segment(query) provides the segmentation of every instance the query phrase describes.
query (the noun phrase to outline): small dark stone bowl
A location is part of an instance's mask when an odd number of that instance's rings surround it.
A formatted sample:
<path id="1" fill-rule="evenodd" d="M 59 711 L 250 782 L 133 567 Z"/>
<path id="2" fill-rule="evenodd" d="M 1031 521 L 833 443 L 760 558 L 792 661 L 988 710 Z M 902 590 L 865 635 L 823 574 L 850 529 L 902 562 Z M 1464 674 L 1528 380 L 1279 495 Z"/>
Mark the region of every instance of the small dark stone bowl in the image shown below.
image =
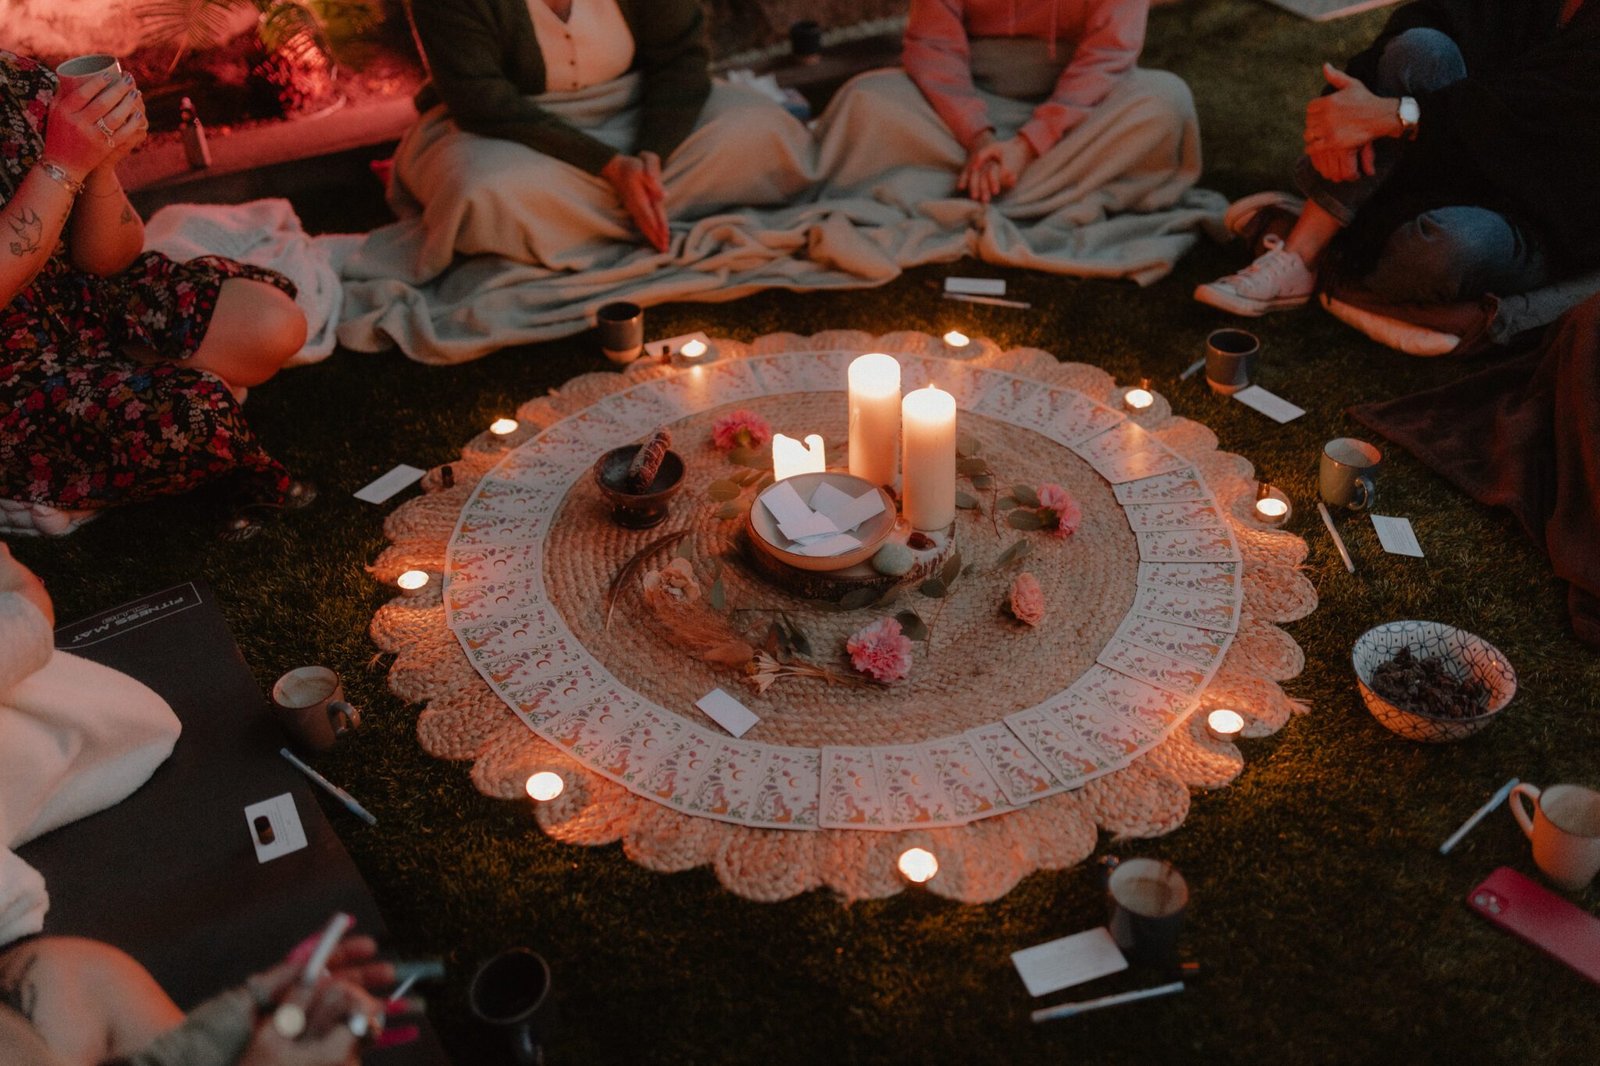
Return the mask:
<path id="1" fill-rule="evenodd" d="M 644 529 L 658 525 L 667 517 L 669 499 L 681 488 L 686 468 L 682 458 L 676 451 L 668 450 L 652 483 L 644 493 L 629 492 L 625 487 L 627 472 L 634 457 L 642 445 L 632 444 L 616 448 L 604 454 L 593 467 L 595 480 L 602 494 L 613 505 L 612 519 L 625 528 Z"/>

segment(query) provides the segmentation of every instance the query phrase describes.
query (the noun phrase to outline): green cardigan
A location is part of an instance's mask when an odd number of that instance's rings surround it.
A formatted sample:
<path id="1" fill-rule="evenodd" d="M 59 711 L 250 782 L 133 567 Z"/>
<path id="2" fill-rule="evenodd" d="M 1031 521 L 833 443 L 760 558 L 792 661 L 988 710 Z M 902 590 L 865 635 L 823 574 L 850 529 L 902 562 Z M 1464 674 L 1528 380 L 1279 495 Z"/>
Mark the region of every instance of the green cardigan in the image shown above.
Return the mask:
<path id="1" fill-rule="evenodd" d="M 419 112 L 443 102 L 460 128 L 476 134 L 512 140 L 597 175 L 618 152 L 535 104 L 528 98 L 546 92 L 546 69 L 525 0 L 410 0 L 407 4 L 431 79 L 416 95 Z M 653 150 L 665 161 L 691 131 L 710 92 L 709 55 L 700 0 L 616 0 L 634 37 L 636 53 L 633 68 L 643 76 L 640 128 L 635 151 Z"/>

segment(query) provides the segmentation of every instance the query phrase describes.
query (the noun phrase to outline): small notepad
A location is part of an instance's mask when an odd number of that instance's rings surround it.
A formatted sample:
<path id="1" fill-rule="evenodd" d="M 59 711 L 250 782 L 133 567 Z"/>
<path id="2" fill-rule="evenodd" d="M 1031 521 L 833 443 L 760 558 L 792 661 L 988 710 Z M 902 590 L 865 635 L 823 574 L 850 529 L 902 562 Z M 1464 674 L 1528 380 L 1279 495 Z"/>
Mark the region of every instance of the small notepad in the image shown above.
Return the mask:
<path id="1" fill-rule="evenodd" d="M 1251 385 L 1234 394 L 1233 398 L 1282 424 L 1289 422 L 1305 414 L 1305 410 L 1259 386 Z"/>
<path id="2" fill-rule="evenodd" d="M 1381 545 L 1388 553 L 1420 558 L 1425 556 L 1409 520 L 1403 517 L 1382 516 L 1374 514 L 1370 516 Z"/>
<path id="3" fill-rule="evenodd" d="M 375 504 L 383 503 L 394 495 L 417 481 L 424 475 L 425 471 L 406 464 L 400 464 L 354 493 L 355 498 L 364 502 Z"/>
<path id="4" fill-rule="evenodd" d="M 733 736 L 738 738 L 759 722 L 759 718 L 739 701 L 718 687 L 698 700 L 696 706 Z"/>
<path id="5" fill-rule="evenodd" d="M 1040 996 L 1127 969 L 1128 963 L 1105 927 L 1099 927 L 1012 953 L 1011 958 L 1030 995 Z"/>

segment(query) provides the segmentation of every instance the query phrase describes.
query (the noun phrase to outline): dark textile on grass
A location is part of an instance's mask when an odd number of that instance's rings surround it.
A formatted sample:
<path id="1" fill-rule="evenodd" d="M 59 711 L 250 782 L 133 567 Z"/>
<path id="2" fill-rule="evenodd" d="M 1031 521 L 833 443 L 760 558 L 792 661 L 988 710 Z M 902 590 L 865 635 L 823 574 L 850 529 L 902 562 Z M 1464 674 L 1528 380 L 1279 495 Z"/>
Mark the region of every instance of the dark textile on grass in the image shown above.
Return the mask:
<path id="1" fill-rule="evenodd" d="M 1600 265 L 1600 198 L 1595 195 L 1594 175 L 1600 172 L 1600 3 L 1588 0 L 1564 28 L 1558 26 L 1562 0 L 1419 0 L 1397 11 L 1372 45 L 1351 59 L 1346 70 L 1370 85 L 1386 42 L 1403 31 L 1423 26 L 1447 33 L 1461 48 L 1468 72 L 1466 79 L 1418 97 L 1421 113 L 1417 137 L 1391 176 L 1359 214 L 1341 242 L 1355 269 L 1364 270 L 1395 228 L 1431 208 L 1464 203 L 1486 207 L 1531 225 L 1544 239 L 1563 273 Z"/>
<path id="2" fill-rule="evenodd" d="M 1556 575 L 1569 583 L 1569 610 L 1575 633 L 1589 645 L 1600 646 L 1600 484 L 1600 299 L 1597 295 L 1564 316 L 1540 342 L 1447 385 L 1394 400 L 1350 408 L 1351 416 L 1402 446 L 1482 503 L 1508 508 L 1551 559 Z"/>

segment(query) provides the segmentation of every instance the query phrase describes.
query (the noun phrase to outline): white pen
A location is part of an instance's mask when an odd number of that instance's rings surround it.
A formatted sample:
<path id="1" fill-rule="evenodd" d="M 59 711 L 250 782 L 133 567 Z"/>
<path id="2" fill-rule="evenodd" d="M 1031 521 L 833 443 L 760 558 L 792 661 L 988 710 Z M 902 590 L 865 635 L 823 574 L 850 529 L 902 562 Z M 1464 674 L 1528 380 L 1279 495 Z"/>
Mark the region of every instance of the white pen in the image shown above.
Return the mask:
<path id="1" fill-rule="evenodd" d="M 947 292 L 943 294 L 944 298 L 964 302 L 1019 309 L 1031 309 L 1031 304 L 1027 302 L 996 297 L 973 294 Z"/>
<path id="2" fill-rule="evenodd" d="M 1519 778 L 1513 777 L 1500 788 L 1439 847 L 1440 854 L 1448 854 L 1479 822 L 1503 803 L 1519 783 Z"/>
<path id="3" fill-rule="evenodd" d="M 346 934 L 355 923 L 354 917 L 342 911 L 334 914 L 307 960 L 300 977 L 301 984 L 307 987 L 314 986 L 320 978 L 332 954 Z"/>
<path id="4" fill-rule="evenodd" d="M 377 819 L 347 792 L 330 781 L 296 756 L 287 748 L 282 748 L 279 753 L 310 779 L 339 801 L 348 810 L 371 826 L 377 825 Z"/>
<path id="5" fill-rule="evenodd" d="M 1179 380 L 1187 380 L 1203 369 L 1206 363 L 1206 359 L 1202 358 L 1195 361 L 1186 368 L 1179 376 Z"/>
<path id="6" fill-rule="evenodd" d="M 1071 1017 L 1088 1012 L 1132 1002 L 1182 992 L 1186 985 L 1179 981 L 1164 985 L 1105 996 L 1093 1000 L 1061 1004 L 1056 1006 L 1032 1011 L 1031 1018 L 1035 1023 Z"/>
<path id="7" fill-rule="evenodd" d="M 1322 519 L 1339 553 L 1348 572 L 1355 573 L 1356 567 L 1341 536 L 1335 526 L 1325 503 L 1320 500 L 1317 505 Z"/>

